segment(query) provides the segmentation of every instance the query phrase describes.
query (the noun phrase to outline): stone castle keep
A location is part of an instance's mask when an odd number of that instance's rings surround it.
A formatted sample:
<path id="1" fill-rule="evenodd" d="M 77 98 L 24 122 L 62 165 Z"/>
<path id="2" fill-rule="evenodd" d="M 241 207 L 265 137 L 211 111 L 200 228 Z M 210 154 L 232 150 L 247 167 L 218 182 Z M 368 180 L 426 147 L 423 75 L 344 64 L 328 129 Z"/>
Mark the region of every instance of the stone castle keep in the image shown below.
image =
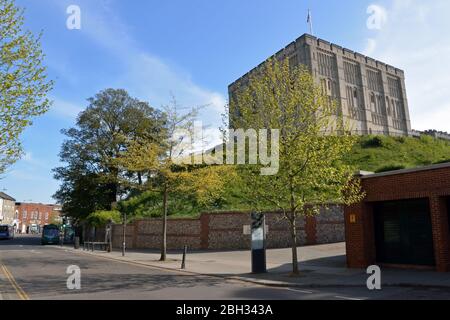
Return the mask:
<path id="1" fill-rule="evenodd" d="M 410 135 L 411 127 L 405 84 L 404 72 L 401 70 L 371 58 L 307 34 L 305 34 L 275 54 L 273 58 L 281 60 L 289 59 L 290 65 L 304 64 L 308 67 L 318 85 L 322 87 L 325 93 L 331 98 L 338 101 L 340 110 L 345 119 L 349 121 L 352 129 L 355 133 L 364 135 L 369 134 L 380 134 L 398 136 Z M 248 76 L 251 71 L 230 85 L 229 90 L 230 101 L 233 94 L 245 81 Z"/>

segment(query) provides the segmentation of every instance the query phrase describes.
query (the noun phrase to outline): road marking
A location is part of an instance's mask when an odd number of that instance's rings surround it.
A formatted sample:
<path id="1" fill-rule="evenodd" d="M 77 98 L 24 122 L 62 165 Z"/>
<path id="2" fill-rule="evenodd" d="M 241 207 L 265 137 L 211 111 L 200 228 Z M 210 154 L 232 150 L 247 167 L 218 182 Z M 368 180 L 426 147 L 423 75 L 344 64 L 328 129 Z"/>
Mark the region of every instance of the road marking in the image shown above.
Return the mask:
<path id="1" fill-rule="evenodd" d="M 303 290 L 288 288 L 287 289 L 287 290 L 296 292 L 308 294 L 312 294 L 314 293 L 313 291 Z"/>
<path id="2" fill-rule="evenodd" d="M 348 297 L 340 296 L 336 296 L 334 297 L 340 299 L 350 300 L 359 301 L 364 300 L 366 299 L 356 298 Z"/>
<path id="3" fill-rule="evenodd" d="M 17 294 L 21 300 L 30 300 L 28 296 L 24 290 L 20 287 L 16 281 L 13 276 L 6 267 L 5 265 L 1 265 L 3 272 L 6 277 L 9 281 L 12 286 L 16 291 Z"/>

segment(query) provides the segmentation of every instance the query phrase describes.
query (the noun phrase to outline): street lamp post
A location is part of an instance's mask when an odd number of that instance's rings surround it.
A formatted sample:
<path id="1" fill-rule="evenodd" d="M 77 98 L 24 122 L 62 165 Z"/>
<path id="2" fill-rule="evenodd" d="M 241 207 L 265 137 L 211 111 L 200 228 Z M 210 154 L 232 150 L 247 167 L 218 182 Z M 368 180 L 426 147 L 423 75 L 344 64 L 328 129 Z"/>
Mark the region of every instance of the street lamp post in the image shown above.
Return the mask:
<path id="1" fill-rule="evenodd" d="M 127 215 L 125 211 L 123 213 L 123 230 L 122 252 L 122 256 L 125 256 L 126 246 L 126 229 Z M 112 204 L 112 208 L 117 210 L 117 206 L 121 199 L 120 194 L 120 187 L 117 183 L 116 190 L 116 201 Z"/>
<path id="2" fill-rule="evenodd" d="M 123 217 L 123 235 L 122 252 L 122 256 L 125 256 L 126 242 L 126 225 L 127 217 L 126 212 L 124 212 Z"/>

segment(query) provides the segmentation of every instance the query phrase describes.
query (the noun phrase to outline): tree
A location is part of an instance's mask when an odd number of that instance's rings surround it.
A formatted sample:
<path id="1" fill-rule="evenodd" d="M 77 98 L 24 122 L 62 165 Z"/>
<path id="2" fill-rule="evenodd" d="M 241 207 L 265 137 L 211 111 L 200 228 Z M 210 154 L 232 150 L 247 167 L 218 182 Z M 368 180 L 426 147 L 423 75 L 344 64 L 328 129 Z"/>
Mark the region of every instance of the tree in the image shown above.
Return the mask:
<path id="1" fill-rule="evenodd" d="M 58 215 L 52 215 L 50 219 L 49 224 L 51 224 L 59 226 L 61 225 L 62 221 L 61 217 Z"/>
<path id="2" fill-rule="evenodd" d="M 297 242 L 297 226 L 298 218 L 317 214 L 323 205 L 330 202 L 349 204 L 359 201 L 362 196 L 359 182 L 353 179 L 353 169 L 342 161 L 347 153 L 350 152 L 356 138 L 349 133 L 348 127 L 339 113 L 336 103 L 332 102 L 314 82 L 313 78 L 306 68 L 290 66 L 288 61 L 277 61 L 269 60 L 261 69 L 250 75 L 248 83 L 238 91 L 230 102 L 231 114 L 240 114 L 231 119 L 235 128 L 252 129 L 279 129 L 279 172 L 275 175 L 261 175 L 260 165 L 246 165 L 239 169 L 239 177 L 244 196 L 255 210 L 263 210 L 269 207 L 277 209 L 288 222 L 292 249 L 292 273 L 298 275 Z"/>
<path id="3" fill-rule="evenodd" d="M 137 186 L 147 192 L 159 194 L 162 204 L 161 211 L 162 223 L 161 261 L 165 261 L 167 252 L 167 220 L 170 197 L 176 197 L 182 194 L 190 194 L 196 202 L 203 205 L 218 197 L 222 193 L 226 178 L 232 176 L 232 167 L 182 164 L 174 161 L 174 157 L 184 157 L 192 159 L 192 154 L 187 153 L 191 150 L 182 148 L 183 140 L 190 137 L 181 135 L 177 137 L 177 132 L 187 132 L 188 136 L 192 135 L 192 130 L 195 118 L 197 114 L 197 108 L 182 114 L 175 98 L 170 105 L 163 107 L 166 115 L 166 137 L 160 144 L 148 139 L 135 139 L 118 160 L 119 164 L 130 171 L 141 172 L 147 172 L 146 184 Z"/>
<path id="4" fill-rule="evenodd" d="M 44 56 L 40 45 L 41 35 L 36 37 L 29 31 L 23 31 L 24 20 L 23 9 L 16 7 L 13 0 L 0 0 L 0 174 L 4 172 L 7 167 L 19 159 L 22 154 L 22 148 L 20 142 L 20 136 L 26 127 L 32 124 L 31 119 L 46 112 L 51 104 L 46 94 L 52 89 L 53 82 L 47 80 L 46 69 L 43 65 Z"/>
<path id="5" fill-rule="evenodd" d="M 114 211 L 116 210 L 111 211 L 99 210 L 101 211 L 97 211 L 90 213 L 86 219 L 88 223 L 88 224 L 97 228 L 106 226 L 110 221 L 113 223 L 119 223 L 121 220 L 121 213 L 118 211 Z"/>
<path id="6" fill-rule="evenodd" d="M 121 181 L 141 180 L 141 173 L 129 172 L 119 167 L 115 162 L 120 153 L 126 150 L 134 139 L 142 138 L 157 142 L 165 130 L 165 115 L 149 106 L 149 104 L 130 97 L 125 90 L 108 89 L 98 93 L 95 97 L 88 99 L 89 105 L 86 110 L 80 113 L 77 120 L 77 127 L 62 131 L 68 138 L 62 145 L 60 156 L 62 162 L 68 163 L 65 167 L 54 168 L 55 178 L 63 182 L 54 197 L 63 205 L 63 211 L 76 218 L 85 219 L 90 213 L 100 210 L 111 210 L 119 197 L 127 192 L 126 185 L 121 186 Z"/>

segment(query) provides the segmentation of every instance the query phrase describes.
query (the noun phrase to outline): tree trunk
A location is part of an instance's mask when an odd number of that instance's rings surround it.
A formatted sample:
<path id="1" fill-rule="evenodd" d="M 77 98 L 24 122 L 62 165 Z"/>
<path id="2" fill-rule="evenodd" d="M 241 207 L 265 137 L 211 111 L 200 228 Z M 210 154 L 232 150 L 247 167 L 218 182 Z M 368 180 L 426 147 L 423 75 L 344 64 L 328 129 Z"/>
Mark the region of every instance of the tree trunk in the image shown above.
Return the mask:
<path id="1" fill-rule="evenodd" d="M 291 222 L 290 220 L 291 228 L 291 237 L 292 257 L 292 274 L 294 275 L 298 275 L 299 273 L 298 261 L 297 252 L 297 240 L 296 221 L 296 217 L 294 213 Z"/>
<path id="2" fill-rule="evenodd" d="M 163 196 L 163 207 L 162 228 L 162 233 L 161 252 L 161 256 L 160 261 L 166 261 L 167 245 L 167 219 L 168 193 L 167 186 L 164 187 Z"/>
<path id="3" fill-rule="evenodd" d="M 291 230 L 291 236 L 292 258 L 292 274 L 294 275 L 298 275 L 299 273 L 298 263 L 297 250 L 297 237 L 296 222 L 297 218 L 296 211 L 296 201 L 294 189 L 293 184 L 293 179 L 291 176 L 290 183 L 290 215 L 288 221 L 289 219 Z"/>

